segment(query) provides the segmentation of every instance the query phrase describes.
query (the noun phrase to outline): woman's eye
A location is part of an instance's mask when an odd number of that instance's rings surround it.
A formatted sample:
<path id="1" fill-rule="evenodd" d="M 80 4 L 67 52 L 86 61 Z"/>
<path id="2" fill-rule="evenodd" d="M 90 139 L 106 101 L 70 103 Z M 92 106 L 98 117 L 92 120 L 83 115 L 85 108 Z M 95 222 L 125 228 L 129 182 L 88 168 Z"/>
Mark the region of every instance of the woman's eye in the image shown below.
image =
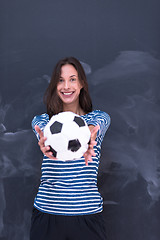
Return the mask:
<path id="1" fill-rule="evenodd" d="M 71 78 L 71 81 L 76 81 L 76 79 L 75 78 Z"/>
<path id="2" fill-rule="evenodd" d="M 63 82 L 63 79 L 59 79 L 59 82 Z"/>

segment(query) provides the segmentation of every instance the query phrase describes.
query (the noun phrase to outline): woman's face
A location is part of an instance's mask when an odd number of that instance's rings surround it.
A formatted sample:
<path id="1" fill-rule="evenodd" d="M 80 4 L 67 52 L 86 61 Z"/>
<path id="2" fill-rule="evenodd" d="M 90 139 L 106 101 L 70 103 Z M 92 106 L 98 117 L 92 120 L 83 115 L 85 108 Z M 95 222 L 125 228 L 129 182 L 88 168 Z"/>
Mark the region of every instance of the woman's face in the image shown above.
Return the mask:
<path id="1" fill-rule="evenodd" d="M 65 65 L 61 67 L 61 75 L 59 81 L 57 85 L 57 93 L 61 100 L 62 100 L 63 104 L 79 104 L 79 97 L 80 91 L 82 88 L 82 86 L 78 78 L 78 74 L 76 70 L 72 65 L 68 64 Z"/>

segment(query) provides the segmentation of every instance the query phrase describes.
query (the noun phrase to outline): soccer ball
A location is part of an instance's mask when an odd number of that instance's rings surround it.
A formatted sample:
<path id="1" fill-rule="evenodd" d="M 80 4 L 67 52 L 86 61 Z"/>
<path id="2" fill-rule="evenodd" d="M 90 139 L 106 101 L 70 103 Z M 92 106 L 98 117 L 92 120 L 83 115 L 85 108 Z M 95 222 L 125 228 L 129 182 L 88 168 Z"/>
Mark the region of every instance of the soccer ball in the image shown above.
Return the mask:
<path id="1" fill-rule="evenodd" d="M 54 157 L 61 160 L 71 160 L 81 158 L 86 151 L 87 151 L 90 138 L 91 134 L 87 124 L 80 116 L 74 113 L 70 112 L 62 112 L 58 114 L 53 116 L 45 127 L 44 130 L 44 135 L 47 139 L 45 142 L 45 146 L 50 146 L 50 151 L 52 151 Z"/>

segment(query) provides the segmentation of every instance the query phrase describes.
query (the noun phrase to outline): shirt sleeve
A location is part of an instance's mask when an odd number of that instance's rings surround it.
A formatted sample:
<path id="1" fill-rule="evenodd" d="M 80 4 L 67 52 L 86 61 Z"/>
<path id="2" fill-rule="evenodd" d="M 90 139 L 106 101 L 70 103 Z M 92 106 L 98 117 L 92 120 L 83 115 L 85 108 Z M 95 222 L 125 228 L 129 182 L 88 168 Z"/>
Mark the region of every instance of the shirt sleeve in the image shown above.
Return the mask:
<path id="1" fill-rule="evenodd" d="M 38 140 L 40 139 L 39 134 L 36 132 L 35 127 L 36 125 L 39 126 L 39 127 L 43 132 L 44 128 L 49 121 L 49 115 L 45 113 L 41 115 L 39 115 L 34 117 L 32 121 L 32 127 L 33 131 L 35 134 Z"/>
<path id="2" fill-rule="evenodd" d="M 93 114 L 90 119 L 87 123 L 89 125 L 95 125 L 93 126 L 99 125 L 100 127 L 100 128 L 97 133 L 97 137 L 101 137 L 102 140 L 106 132 L 110 125 L 111 121 L 111 119 L 109 115 L 105 112 L 99 110 L 95 110 L 93 113 Z"/>

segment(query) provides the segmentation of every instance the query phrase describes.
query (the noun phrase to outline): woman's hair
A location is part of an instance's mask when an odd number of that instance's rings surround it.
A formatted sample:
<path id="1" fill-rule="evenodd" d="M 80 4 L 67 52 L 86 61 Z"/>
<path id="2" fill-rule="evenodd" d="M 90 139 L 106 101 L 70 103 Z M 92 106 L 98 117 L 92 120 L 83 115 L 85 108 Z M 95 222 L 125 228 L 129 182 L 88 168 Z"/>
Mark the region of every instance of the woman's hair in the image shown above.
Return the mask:
<path id="1" fill-rule="evenodd" d="M 62 101 L 59 97 L 57 93 L 57 85 L 59 81 L 61 74 L 61 69 L 63 65 L 69 64 L 73 66 L 76 70 L 77 71 L 79 80 L 82 86 L 79 97 L 79 102 L 80 106 L 85 113 L 88 113 L 92 111 L 92 102 L 89 94 L 88 85 L 85 73 L 83 68 L 81 64 L 76 58 L 72 57 L 69 57 L 59 60 L 55 67 L 52 75 L 51 80 L 47 89 L 44 96 L 44 104 L 45 102 L 47 108 L 47 112 L 50 118 L 54 115 L 59 113 L 63 111 L 63 106 Z"/>

